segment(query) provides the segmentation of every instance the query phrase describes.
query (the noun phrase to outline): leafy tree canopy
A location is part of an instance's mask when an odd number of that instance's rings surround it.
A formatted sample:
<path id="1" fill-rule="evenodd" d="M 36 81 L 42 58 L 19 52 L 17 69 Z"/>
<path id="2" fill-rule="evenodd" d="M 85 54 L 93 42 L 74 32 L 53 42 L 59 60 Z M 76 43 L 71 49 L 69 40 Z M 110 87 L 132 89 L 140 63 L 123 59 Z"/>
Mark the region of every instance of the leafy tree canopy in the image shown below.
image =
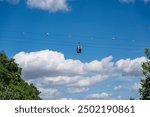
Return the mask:
<path id="1" fill-rule="evenodd" d="M 6 53 L 0 52 L 0 99 L 3 100 L 37 100 L 42 99 L 39 96 L 40 92 L 38 90 L 33 84 L 29 84 L 22 79 L 21 77 L 21 73 L 22 69 L 14 62 L 14 59 L 10 59 L 4 54 Z"/>
<path id="2" fill-rule="evenodd" d="M 150 100 L 150 49 L 146 48 L 145 50 L 145 54 L 147 58 L 147 61 L 143 63 L 142 64 L 143 73 L 145 77 L 145 79 L 142 79 L 141 82 L 141 88 L 139 90 L 141 97 L 142 100 Z"/>

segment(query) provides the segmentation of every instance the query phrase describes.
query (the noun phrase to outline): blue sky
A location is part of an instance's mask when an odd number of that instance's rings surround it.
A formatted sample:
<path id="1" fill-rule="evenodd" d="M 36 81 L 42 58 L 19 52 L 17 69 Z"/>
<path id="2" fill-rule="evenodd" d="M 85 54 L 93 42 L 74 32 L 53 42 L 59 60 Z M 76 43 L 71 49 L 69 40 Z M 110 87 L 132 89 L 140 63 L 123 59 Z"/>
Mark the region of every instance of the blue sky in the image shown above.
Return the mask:
<path id="1" fill-rule="evenodd" d="M 140 87 L 139 82 L 143 76 L 140 68 L 141 62 L 145 61 L 143 50 L 144 52 L 144 48 L 149 47 L 150 43 L 150 0 L 0 0 L 0 50 L 5 51 L 9 57 L 14 57 L 16 61 L 23 69 L 23 73 L 22 77 L 29 82 L 33 82 L 42 92 L 41 96 L 45 99 L 128 99 L 132 97 L 139 100 L 138 88 Z M 80 42 L 83 50 L 81 54 L 76 54 L 76 47 L 78 42 Z"/>

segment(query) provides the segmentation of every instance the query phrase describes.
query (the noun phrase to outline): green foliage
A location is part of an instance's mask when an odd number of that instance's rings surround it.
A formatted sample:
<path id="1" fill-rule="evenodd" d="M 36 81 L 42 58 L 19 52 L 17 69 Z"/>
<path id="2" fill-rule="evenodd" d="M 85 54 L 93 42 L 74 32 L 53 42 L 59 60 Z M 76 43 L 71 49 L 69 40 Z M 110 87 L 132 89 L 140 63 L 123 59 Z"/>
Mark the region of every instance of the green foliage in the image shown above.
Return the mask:
<path id="1" fill-rule="evenodd" d="M 3 100 L 37 100 L 42 99 L 39 96 L 40 92 L 37 89 L 33 84 L 29 84 L 22 79 L 21 78 L 21 73 L 22 69 L 14 62 L 14 59 L 9 59 L 4 53 L 0 52 L 0 99 Z"/>
<path id="2" fill-rule="evenodd" d="M 147 58 L 147 61 L 143 63 L 142 64 L 143 74 L 145 75 L 145 79 L 142 79 L 141 82 L 141 88 L 139 90 L 141 97 L 142 100 L 150 100 L 150 49 L 146 48 L 145 50 L 145 54 Z"/>

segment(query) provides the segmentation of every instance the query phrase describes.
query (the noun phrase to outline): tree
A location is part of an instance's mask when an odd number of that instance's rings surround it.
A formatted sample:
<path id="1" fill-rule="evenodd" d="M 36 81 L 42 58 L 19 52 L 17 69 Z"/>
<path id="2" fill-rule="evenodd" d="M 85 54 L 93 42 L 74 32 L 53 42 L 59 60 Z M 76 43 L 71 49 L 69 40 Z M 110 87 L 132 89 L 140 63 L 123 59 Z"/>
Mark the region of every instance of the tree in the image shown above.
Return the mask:
<path id="1" fill-rule="evenodd" d="M 145 79 L 142 79 L 141 82 L 141 88 L 139 90 L 141 97 L 140 99 L 145 100 L 150 100 L 150 49 L 146 48 L 145 50 L 145 54 L 147 58 L 147 61 L 142 63 L 142 67 L 143 73 L 145 77 Z"/>
<path id="2" fill-rule="evenodd" d="M 0 52 L 0 99 L 3 100 L 37 100 L 42 99 L 39 96 L 40 92 L 38 90 L 33 84 L 29 84 L 22 79 L 21 77 L 21 73 L 22 69 L 14 62 L 14 59 L 9 59 L 4 52 Z"/>

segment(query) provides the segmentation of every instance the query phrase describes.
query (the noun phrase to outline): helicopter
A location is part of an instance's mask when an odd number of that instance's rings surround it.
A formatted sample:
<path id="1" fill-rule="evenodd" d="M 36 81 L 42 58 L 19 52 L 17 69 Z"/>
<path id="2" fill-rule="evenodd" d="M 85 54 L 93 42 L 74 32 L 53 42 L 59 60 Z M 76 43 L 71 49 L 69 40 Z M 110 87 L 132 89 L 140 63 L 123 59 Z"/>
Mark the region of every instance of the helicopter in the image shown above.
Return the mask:
<path id="1" fill-rule="evenodd" d="M 80 42 L 78 42 L 76 50 L 76 51 L 79 55 L 82 51 L 82 48 Z"/>

